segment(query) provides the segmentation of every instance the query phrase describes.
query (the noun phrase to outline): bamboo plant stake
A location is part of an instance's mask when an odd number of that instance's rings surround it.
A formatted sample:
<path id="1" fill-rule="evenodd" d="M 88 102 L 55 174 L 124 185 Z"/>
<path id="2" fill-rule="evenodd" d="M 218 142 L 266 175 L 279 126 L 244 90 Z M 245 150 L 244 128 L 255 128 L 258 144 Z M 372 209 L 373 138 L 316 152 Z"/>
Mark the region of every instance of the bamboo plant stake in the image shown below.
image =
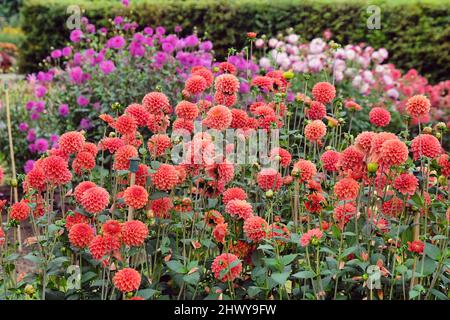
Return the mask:
<path id="1" fill-rule="evenodd" d="M 11 166 L 12 175 L 11 178 L 11 186 L 13 191 L 14 199 L 14 203 L 18 203 L 18 195 L 16 175 L 15 158 L 14 153 L 12 133 L 12 129 L 10 109 L 9 92 L 8 84 L 6 81 L 4 84 L 5 97 L 7 125 L 9 145 L 10 152 Z M 18 242 L 19 248 L 19 252 L 22 252 L 21 233 L 20 223 L 17 228 Z"/>
<path id="2" fill-rule="evenodd" d="M 130 181 L 130 187 L 134 185 L 135 185 L 136 173 L 137 172 L 140 160 L 137 156 L 136 158 L 131 158 L 130 161 L 129 171 L 131 172 Z M 129 205 L 128 211 L 128 215 L 127 220 L 129 221 L 133 220 L 134 216 L 134 209 L 130 206 Z"/>

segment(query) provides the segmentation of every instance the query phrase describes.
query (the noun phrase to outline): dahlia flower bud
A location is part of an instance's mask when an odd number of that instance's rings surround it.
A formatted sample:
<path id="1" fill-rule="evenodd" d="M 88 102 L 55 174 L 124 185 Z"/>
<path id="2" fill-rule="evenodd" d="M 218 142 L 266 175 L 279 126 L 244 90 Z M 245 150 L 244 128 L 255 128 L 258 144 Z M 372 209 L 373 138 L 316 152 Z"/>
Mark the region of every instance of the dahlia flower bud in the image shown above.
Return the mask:
<path id="1" fill-rule="evenodd" d="M 288 70 L 290 71 L 287 71 L 283 73 L 283 77 L 287 80 L 289 80 L 293 79 L 295 75 L 293 71 L 292 70 Z"/>
<path id="2" fill-rule="evenodd" d="M 378 169 L 378 163 L 374 162 L 372 162 L 368 164 L 367 167 L 369 173 L 375 173 Z"/>
<path id="3" fill-rule="evenodd" d="M 432 128 L 430 127 L 424 127 L 423 129 L 423 133 L 428 134 L 432 134 Z"/>
<path id="4" fill-rule="evenodd" d="M 447 126 L 444 122 L 440 122 L 436 124 L 436 129 L 439 130 L 444 131 L 447 127 Z"/>
<path id="5" fill-rule="evenodd" d="M 16 188 L 18 186 L 18 182 L 17 179 L 13 178 L 15 179 L 11 179 L 10 182 L 10 183 L 13 188 Z"/>
<path id="6" fill-rule="evenodd" d="M 274 194 L 273 190 L 267 190 L 265 194 L 266 198 L 270 199 L 273 198 Z"/>

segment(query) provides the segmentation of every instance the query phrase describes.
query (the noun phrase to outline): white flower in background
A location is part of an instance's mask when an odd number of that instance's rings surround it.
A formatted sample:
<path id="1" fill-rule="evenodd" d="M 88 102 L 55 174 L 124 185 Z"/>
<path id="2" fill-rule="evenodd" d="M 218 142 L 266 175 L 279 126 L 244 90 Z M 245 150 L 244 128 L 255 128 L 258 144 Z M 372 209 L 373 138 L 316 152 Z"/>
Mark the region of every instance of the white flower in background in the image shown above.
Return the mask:
<path id="1" fill-rule="evenodd" d="M 268 43 L 269 47 L 274 48 L 275 48 L 278 42 L 278 40 L 274 38 L 271 38 Z"/>
<path id="2" fill-rule="evenodd" d="M 270 59 L 266 57 L 262 57 L 259 62 L 259 64 L 262 68 L 267 69 L 271 66 L 271 64 Z"/>
<path id="3" fill-rule="evenodd" d="M 256 40 L 255 43 L 256 48 L 263 48 L 265 44 L 264 40 L 259 38 L 259 39 Z"/>
<path id="4" fill-rule="evenodd" d="M 286 37 L 286 41 L 292 44 L 296 44 L 298 42 L 299 38 L 299 36 L 295 34 L 291 34 Z"/>
<path id="5" fill-rule="evenodd" d="M 316 54 L 321 53 L 324 51 L 326 44 L 321 38 L 316 38 L 311 41 L 309 48 L 311 54 Z"/>

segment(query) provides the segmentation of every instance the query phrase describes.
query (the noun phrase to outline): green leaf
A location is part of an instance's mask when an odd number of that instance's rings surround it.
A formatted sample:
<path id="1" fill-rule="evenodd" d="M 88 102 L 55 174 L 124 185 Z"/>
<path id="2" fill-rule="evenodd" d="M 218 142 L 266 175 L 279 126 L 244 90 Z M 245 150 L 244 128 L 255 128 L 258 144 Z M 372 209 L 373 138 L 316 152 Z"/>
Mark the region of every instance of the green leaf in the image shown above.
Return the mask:
<path id="1" fill-rule="evenodd" d="M 426 243 L 425 246 L 424 251 L 426 255 L 427 255 L 434 260 L 439 260 L 440 256 L 441 258 L 441 253 L 440 249 L 436 246 L 430 243 Z"/>
<path id="2" fill-rule="evenodd" d="M 292 262 L 297 256 L 297 254 L 291 254 L 289 255 L 283 256 L 281 257 L 281 261 L 284 266 L 286 266 Z"/>
<path id="3" fill-rule="evenodd" d="M 265 245 L 259 245 L 257 249 L 263 250 L 267 250 L 271 251 L 275 248 L 274 247 L 268 244 L 263 244 Z"/>
<path id="4" fill-rule="evenodd" d="M 308 279 L 313 278 L 315 277 L 315 273 L 312 271 L 305 270 L 307 271 L 302 271 L 294 274 L 293 277 L 300 279 Z"/>
<path id="5" fill-rule="evenodd" d="M 250 286 L 248 289 L 248 294 L 250 298 L 252 298 L 256 296 L 260 291 L 261 293 L 261 289 L 258 287 L 254 286 Z"/>
<path id="6" fill-rule="evenodd" d="M 83 283 L 85 283 L 97 277 L 97 274 L 91 271 L 89 271 L 87 272 L 82 274 L 81 281 Z"/>
<path id="7" fill-rule="evenodd" d="M 358 246 L 352 246 L 354 247 L 350 247 L 344 250 L 342 254 L 342 257 L 345 257 L 351 254 L 356 252 L 358 250 Z"/>
<path id="8" fill-rule="evenodd" d="M 409 299 L 413 299 L 419 296 L 420 294 L 421 293 L 415 290 L 410 290 L 409 293 Z"/>
<path id="9" fill-rule="evenodd" d="M 271 277 L 276 283 L 280 285 L 284 285 L 286 282 L 289 276 L 289 272 L 285 272 L 281 273 L 277 272 L 278 273 L 272 273 Z"/>
<path id="10" fill-rule="evenodd" d="M 439 291 L 435 289 L 431 289 L 430 291 L 434 296 L 440 300 L 449 300 L 449 299 L 446 295 Z"/>
<path id="11" fill-rule="evenodd" d="M 173 271 L 177 273 L 183 274 L 187 272 L 187 270 L 186 270 L 181 262 L 177 260 L 172 260 L 167 262 L 166 263 L 167 267 Z"/>
<path id="12" fill-rule="evenodd" d="M 448 237 L 444 235 L 437 235 L 435 236 L 430 240 L 435 241 L 440 240 L 444 240 L 448 239 Z"/>
<path id="13" fill-rule="evenodd" d="M 195 285 L 199 282 L 200 278 L 200 276 L 198 272 L 193 272 L 195 273 L 188 274 L 184 276 L 183 275 L 183 280 L 189 284 L 194 285 Z"/>
<path id="14" fill-rule="evenodd" d="M 136 292 L 136 296 L 139 296 L 147 300 L 153 297 L 158 291 L 150 288 L 146 288 L 148 289 L 143 289 Z"/>

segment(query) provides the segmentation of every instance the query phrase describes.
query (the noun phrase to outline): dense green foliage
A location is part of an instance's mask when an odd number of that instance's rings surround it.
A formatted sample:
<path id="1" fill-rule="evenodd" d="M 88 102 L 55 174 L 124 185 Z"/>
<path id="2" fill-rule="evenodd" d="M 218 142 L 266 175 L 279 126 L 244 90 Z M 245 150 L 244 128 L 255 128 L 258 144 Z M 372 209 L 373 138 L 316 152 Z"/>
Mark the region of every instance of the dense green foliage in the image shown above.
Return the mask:
<path id="1" fill-rule="evenodd" d="M 172 31 L 175 25 L 182 25 L 186 33 L 191 31 L 195 26 L 200 34 L 209 33 L 220 56 L 224 56 L 228 47 L 240 48 L 244 45 L 247 31 L 254 31 L 260 34 L 274 35 L 291 27 L 306 38 L 311 39 L 321 35 L 324 30 L 331 29 L 335 40 L 344 44 L 348 43 L 367 42 L 374 47 L 385 47 L 391 54 L 391 62 L 403 69 L 416 68 L 433 82 L 445 79 L 449 73 L 450 59 L 450 46 L 449 1 L 390 1 L 370 1 L 380 6 L 381 26 L 380 30 L 369 30 L 366 25 L 367 18 L 372 14 L 367 12 L 368 4 L 364 1 L 321 1 L 279 0 L 275 1 L 263 0 L 229 0 L 175 1 L 140 0 L 132 2 L 132 15 L 140 24 L 161 25 Z M 107 19 L 127 10 L 118 2 L 107 1 L 67 0 L 27 0 L 24 5 L 22 11 L 23 26 L 27 39 L 23 44 L 20 66 L 23 71 L 35 70 L 37 62 L 45 58 L 49 51 L 49 47 L 59 47 L 68 39 L 69 30 L 65 27 L 66 8 L 76 2 L 85 10 L 84 14 L 94 22 L 104 25 Z"/>

